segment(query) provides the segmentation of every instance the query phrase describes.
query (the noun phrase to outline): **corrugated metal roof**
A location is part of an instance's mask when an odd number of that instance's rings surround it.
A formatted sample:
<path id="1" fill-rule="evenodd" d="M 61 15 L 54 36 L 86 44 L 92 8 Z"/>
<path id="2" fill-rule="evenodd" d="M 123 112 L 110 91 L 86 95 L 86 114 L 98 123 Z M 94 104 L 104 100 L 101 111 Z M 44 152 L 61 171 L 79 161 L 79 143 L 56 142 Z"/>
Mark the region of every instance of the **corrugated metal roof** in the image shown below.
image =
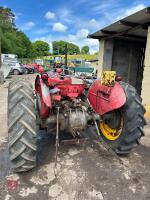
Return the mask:
<path id="1" fill-rule="evenodd" d="M 148 7 L 144 9 L 133 14 L 118 21 L 96 32 L 87 36 L 90 38 L 98 39 L 105 38 L 109 38 L 121 36 L 126 37 L 130 37 L 135 38 L 142 39 L 146 38 L 147 34 L 147 28 L 149 24 L 150 26 L 150 7 Z"/>

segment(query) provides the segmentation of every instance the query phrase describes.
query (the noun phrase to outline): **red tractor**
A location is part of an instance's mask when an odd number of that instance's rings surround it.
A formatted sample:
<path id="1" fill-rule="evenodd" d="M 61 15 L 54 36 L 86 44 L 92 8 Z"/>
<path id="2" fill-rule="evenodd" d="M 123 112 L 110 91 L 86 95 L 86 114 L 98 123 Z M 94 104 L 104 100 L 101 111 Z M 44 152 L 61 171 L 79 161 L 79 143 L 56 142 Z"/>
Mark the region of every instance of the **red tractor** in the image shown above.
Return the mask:
<path id="1" fill-rule="evenodd" d="M 55 134 L 56 140 L 56 159 L 59 143 L 67 143 L 71 144 L 78 143 L 83 143 L 89 139 L 93 138 L 87 135 L 94 134 L 95 139 L 98 142 L 103 141 L 117 154 L 126 155 L 138 144 L 140 139 L 144 134 L 143 128 L 146 123 L 144 117 L 145 110 L 141 103 L 141 98 L 132 86 L 120 80 L 120 78 L 116 77 L 114 72 L 103 72 L 103 76 L 95 81 L 77 78 L 71 75 L 65 75 L 63 71 L 58 69 L 58 70 L 40 74 L 36 77 L 35 84 L 35 90 L 32 89 L 32 85 L 26 81 L 22 80 L 13 81 L 9 86 L 8 103 L 8 113 L 9 117 L 8 121 L 9 145 L 9 154 L 12 167 L 15 172 L 21 172 L 30 170 L 36 166 L 37 146 L 37 135 L 38 129 L 44 129 L 51 134 Z"/>
<path id="2" fill-rule="evenodd" d="M 44 70 L 42 66 L 35 63 L 30 64 L 32 63 L 28 64 L 25 66 L 25 68 L 24 73 L 27 74 L 36 72 L 36 73 L 41 71 L 45 71 Z"/>

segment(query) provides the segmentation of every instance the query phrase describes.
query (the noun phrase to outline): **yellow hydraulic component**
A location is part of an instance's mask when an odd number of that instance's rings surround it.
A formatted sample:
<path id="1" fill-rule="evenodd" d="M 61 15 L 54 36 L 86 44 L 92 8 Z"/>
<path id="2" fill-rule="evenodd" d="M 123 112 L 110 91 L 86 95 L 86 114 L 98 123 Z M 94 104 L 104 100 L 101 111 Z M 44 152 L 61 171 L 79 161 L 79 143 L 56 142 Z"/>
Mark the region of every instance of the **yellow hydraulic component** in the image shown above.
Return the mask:
<path id="1" fill-rule="evenodd" d="M 101 84 L 107 86 L 114 86 L 116 74 L 116 71 L 103 71 L 102 73 L 101 80 Z"/>
<path id="2" fill-rule="evenodd" d="M 119 137 L 121 133 L 119 133 L 118 134 L 117 129 L 113 129 L 108 126 L 108 125 L 103 122 L 101 122 L 100 125 L 100 129 L 102 133 L 106 138 L 106 139 L 111 140 L 115 140 L 119 138 L 117 137 Z"/>
<path id="3" fill-rule="evenodd" d="M 123 124 L 123 118 L 121 121 L 121 124 L 119 128 L 114 129 L 110 127 L 108 127 L 110 126 L 103 121 L 104 122 L 100 122 L 100 128 L 101 132 L 106 138 L 107 139 L 113 141 L 117 139 L 118 139 L 122 132 Z"/>

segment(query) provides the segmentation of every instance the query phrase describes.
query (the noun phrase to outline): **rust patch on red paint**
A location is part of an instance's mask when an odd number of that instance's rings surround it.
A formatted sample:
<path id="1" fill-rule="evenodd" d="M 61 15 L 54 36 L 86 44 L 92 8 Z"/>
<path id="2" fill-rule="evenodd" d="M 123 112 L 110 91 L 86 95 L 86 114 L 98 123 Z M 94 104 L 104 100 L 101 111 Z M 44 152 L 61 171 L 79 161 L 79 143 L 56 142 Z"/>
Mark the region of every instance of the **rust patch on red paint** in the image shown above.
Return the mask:
<path id="1" fill-rule="evenodd" d="M 17 190 L 18 188 L 18 180 L 7 180 L 7 184 L 5 185 L 7 185 L 7 189 L 10 191 Z"/>

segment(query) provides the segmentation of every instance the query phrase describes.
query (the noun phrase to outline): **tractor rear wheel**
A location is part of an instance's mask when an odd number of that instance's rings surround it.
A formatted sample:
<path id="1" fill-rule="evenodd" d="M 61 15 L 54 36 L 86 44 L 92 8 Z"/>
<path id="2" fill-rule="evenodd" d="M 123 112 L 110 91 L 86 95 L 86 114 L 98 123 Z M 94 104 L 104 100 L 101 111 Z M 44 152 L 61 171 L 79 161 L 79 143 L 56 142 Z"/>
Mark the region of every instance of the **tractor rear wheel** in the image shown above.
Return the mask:
<path id="1" fill-rule="evenodd" d="M 137 94 L 136 90 L 130 85 L 126 83 L 122 82 L 120 82 L 120 83 L 124 90 L 126 95 L 126 101 L 125 105 L 121 108 L 110 112 L 102 116 L 103 121 L 101 122 L 100 123 L 100 131 L 103 138 L 111 147 L 117 154 L 121 154 L 124 155 L 130 153 L 134 146 L 138 145 L 140 138 L 145 135 L 144 134 L 143 128 L 146 123 L 145 119 L 144 118 L 145 109 L 142 104 L 141 101 L 142 101 L 141 97 Z"/>
<path id="2" fill-rule="evenodd" d="M 9 156 L 11 164 L 11 166 L 15 172 L 20 172 L 27 171 L 35 167 L 36 165 L 36 151 L 37 147 L 36 142 L 36 117 L 34 105 L 34 96 L 31 84 L 26 81 L 21 80 L 17 80 L 10 83 L 8 93 L 8 135 L 9 141 L 8 145 L 9 149 Z"/>

